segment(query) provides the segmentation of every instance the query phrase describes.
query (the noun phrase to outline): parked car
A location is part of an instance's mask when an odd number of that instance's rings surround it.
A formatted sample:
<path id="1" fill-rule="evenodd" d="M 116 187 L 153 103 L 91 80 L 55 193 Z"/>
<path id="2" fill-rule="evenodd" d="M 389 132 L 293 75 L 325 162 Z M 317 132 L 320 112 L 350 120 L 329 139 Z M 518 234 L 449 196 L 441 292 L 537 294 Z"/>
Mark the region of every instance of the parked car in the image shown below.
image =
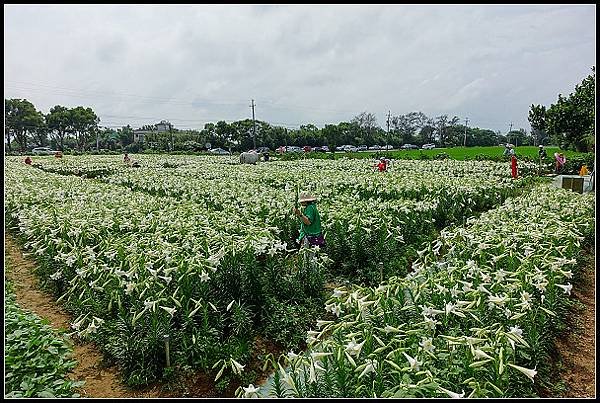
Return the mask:
<path id="1" fill-rule="evenodd" d="M 58 151 L 53 150 L 49 147 L 37 147 L 32 149 L 32 154 L 37 155 L 53 155 Z"/>
<path id="2" fill-rule="evenodd" d="M 433 149 L 435 148 L 435 144 L 429 143 L 422 145 L 421 149 Z"/>
<path id="3" fill-rule="evenodd" d="M 401 146 L 402 149 L 407 149 L 405 150 L 412 149 L 418 149 L 418 146 L 411 144 L 403 144 L 405 145 Z"/>
<path id="4" fill-rule="evenodd" d="M 378 145 L 375 145 L 368 147 L 368 150 L 379 150 L 382 148 Z"/>
<path id="5" fill-rule="evenodd" d="M 303 150 L 303 149 L 297 146 L 288 146 L 286 149 L 287 152 L 302 152 Z"/>
<path id="6" fill-rule="evenodd" d="M 380 149 L 381 150 L 393 150 L 393 146 L 388 144 L 388 145 L 381 146 Z"/>
<path id="7" fill-rule="evenodd" d="M 356 147 L 357 151 L 364 151 L 368 150 L 368 147 L 365 145 L 358 145 L 360 146 Z"/>
<path id="8" fill-rule="evenodd" d="M 276 151 L 277 152 L 281 154 L 286 152 L 286 148 L 285 146 L 281 146 L 277 148 Z"/>
<path id="9" fill-rule="evenodd" d="M 349 145 L 345 147 L 344 151 L 347 152 L 358 152 L 357 147 L 350 145 Z"/>
<path id="10" fill-rule="evenodd" d="M 327 145 L 323 145 L 325 146 L 320 147 L 322 152 L 328 152 L 330 151 L 328 146 Z"/>
<path id="11" fill-rule="evenodd" d="M 209 153 L 217 155 L 229 155 L 229 153 L 228 151 L 221 148 L 216 148 L 209 150 Z"/>
<path id="12" fill-rule="evenodd" d="M 262 147 L 258 147 L 256 150 L 257 153 L 261 154 L 270 152 L 270 151 L 269 147 L 263 146 Z"/>

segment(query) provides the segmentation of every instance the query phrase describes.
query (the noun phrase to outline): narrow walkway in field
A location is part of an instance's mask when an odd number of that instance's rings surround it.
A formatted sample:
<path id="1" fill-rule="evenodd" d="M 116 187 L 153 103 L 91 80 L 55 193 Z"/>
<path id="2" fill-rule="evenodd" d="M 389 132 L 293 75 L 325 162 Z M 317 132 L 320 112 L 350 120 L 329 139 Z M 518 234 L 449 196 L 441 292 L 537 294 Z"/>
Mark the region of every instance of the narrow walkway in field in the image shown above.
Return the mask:
<path id="1" fill-rule="evenodd" d="M 20 307 L 33 312 L 42 318 L 47 319 L 55 329 L 68 329 L 73 318 L 58 305 L 50 294 L 40 290 L 38 281 L 34 274 L 35 262 L 24 256 L 19 246 L 9 235 L 5 233 L 5 254 L 11 259 L 11 271 L 5 274 L 13 283 L 16 300 Z M 71 375 L 71 379 L 85 380 L 85 384 L 79 392 L 82 397 L 101 397 L 105 398 L 120 397 L 155 397 L 159 395 L 154 391 L 138 392 L 128 391 L 118 379 L 118 369 L 114 367 L 105 367 L 102 363 L 102 354 L 93 343 L 80 344 L 76 343 L 74 347 L 73 357 L 78 363 Z"/>
<path id="2" fill-rule="evenodd" d="M 158 382 L 138 390 L 134 390 L 124 385 L 119 378 L 119 369 L 115 366 L 107 366 L 103 361 L 103 355 L 94 343 L 87 343 L 76 341 L 73 347 L 73 357 L 78 363 L 69 377 L 76 380 L 85 380 L 85 384 L 78 392 L 82 397 L 95 398 L 166 398 L 189 397 L 210 398 L 233 397 L 239 382 L 233 382 L 224 390 L 216 391 L 213 376 L 202 371 L 198 371 L 180 380 L 177 385 L 165 385 Z M 19 245 L 10 235 L 5 232 L 4 240 L 5 248 L 5 255 L 10 261 L 11 270 L 4 275 L 12 282 L 16 300 L 21 308 L 31 311 L 40 317 L 48 320 L 55 329 L 68 329 L 74 318 L 55 302 L 52 295 L 40 289 L 38 280 L 34 273 L 36 265 L 34 260 L 24 255 Z M 267 340 L 257 337 L 250 367 L 262 377 L 269 375 L 262 371 L 262 361 L 259 356 L 271 353 L 276 356 L 282 352 L 281 348 Z"/>
<path id="3" fill-rule="evenodd" d="M 584 305 L 575 309 L 569 321 L 571 328 L 565 336 L 556 340 L 556 346 L 562 362 L 561 378 L 566 383 L 567 389 L 562 397 L 571 398 L 595 398 L 595 366 L 596 362 L 595 351 L 595 283 L 594 248 L 586 253 L 587 259 L 581 278 L 573 284 L 573 296 Z"/>

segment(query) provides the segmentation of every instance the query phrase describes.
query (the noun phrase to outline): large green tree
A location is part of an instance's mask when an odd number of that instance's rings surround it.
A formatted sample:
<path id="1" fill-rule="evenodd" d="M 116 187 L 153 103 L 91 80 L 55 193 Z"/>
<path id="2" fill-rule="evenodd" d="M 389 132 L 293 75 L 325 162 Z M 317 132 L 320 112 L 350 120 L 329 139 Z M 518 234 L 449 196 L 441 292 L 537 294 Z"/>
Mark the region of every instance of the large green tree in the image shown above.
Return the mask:
<path id="1" fill-rule="evenodd" d="M 46 124 L 48 128 L 50 136 L 54 138 L 60 150 L 64 152 L 65 143 L 65 139 L 73 130 L 71 115 L 69 108 L 59 105 L 52 107 L 46 117 Z"/>
<path id="2" fill-rule="evenodd" d="M 529 112 L 528 119 L 530 123 L 532 135 L 534 140 L 536 144 L 543 144 L 547 142 L 546 121 L 546 107 L 543 105 L 536 105 L 532 104 Z"/>
<path id="3" fill-rule="evenodd" d="M 579 152 L 594 151 L 595 147 L 595 67 L 593 67 L 591 74 L 575 87 L 575 92 L 566 97 L 559 93 L 557 102 L 549 107 L 544 116 L 547 131 L 553 142 L 566 149 L 574 149 Z"/>
<path id="4" fill-rule="evenodd" d="M 88 143 L 94 138 L 98 129 L 98 124 L 100 120 L 91 108 L 84 108 L 83 106 L 79 106 L 70 110 L 70 121 L 76 138 L 79 151 L 84 151 Z"/>
<path id="5" fill-rule="evenodd" d="M 17 141 L 21 152 L 26 152 L 28 145 L 29 135 L 37 130 L 44 125 L 43 115 L 37 111 L 32 103 L 25 99 L 5 99 L 5 135 L 7 139 L 7 144 L 9 151 L 12 151 L 11 147 L 11 137 Z"/>

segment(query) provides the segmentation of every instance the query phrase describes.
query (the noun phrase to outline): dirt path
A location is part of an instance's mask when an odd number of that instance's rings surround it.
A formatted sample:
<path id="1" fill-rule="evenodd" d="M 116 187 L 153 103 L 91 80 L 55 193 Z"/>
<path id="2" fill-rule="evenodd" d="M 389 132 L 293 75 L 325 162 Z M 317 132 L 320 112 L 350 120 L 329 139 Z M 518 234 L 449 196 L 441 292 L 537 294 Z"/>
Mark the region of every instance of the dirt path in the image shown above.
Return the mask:
<path id="1" fill-rule="evenodd" d="M 95 398 L 124 398 L 197 397 L 204 398 L 233 397 L 239 382 L 234 382 L 225 390 L 220 392 L 216 390 L 212 375 L 199 371 L 188 376 L 175 385 L 164 385 L 156 383 L 139 390 L 130 389 L 119 380 L 119 371 L 117 367 L 105 365 L 102 354 L 95 344 L 76 341 L 73 347 L 73 357 L 78 363 L 70 376 L 73 380 L 85 380 L 85 385 L 78 391 L 82 397 Z M 47 319 L 54 328 L 68 330 L 73 317 L 58 305 L 52 295 L 40 289 L 38 280 L 34 273 L 36 265 L 35 260 L 23 255 L 21 248 L 11 236 L 5 233 L 4 241 L 5 245 L 5 257 L 10 260 L 10 271 L 5 273 L 6 277 L 12 281 L 17 303 L 21 308 L 30 310 L 40 317 Z M 251 368 L 263 377 L 269 375 L 262 371 L 262 360 L 260 356 L 269 353 L 276 355 L 282 352 L 281 348 L 273 343 L 259 337 L 255 340 L 254 353 Z"/>
<path id="2" fill-rule="evenodd" d="M 48 320 L 55 329 L 68 329 L 73 318 L 58 305 L 50 294 L 40 290 L 38 281 L 33 272 L 35 265 L 34 261 L 23 255 L 18 245 L 9 235 L 5 233 L 5 255 L 11 260 L 11 271 L 4 274 L 13 282 L 17 303 L 24 309 L 30 310 L 39 316 Z M 93 343 L 74 344 L 74 358 L 79 362 L 71 375 L 71 379 L 85 380 L 85 384 L 79 392 L 82 397 L 155 397 L 159 395 L 154 391 L 138 392 L 128 391 L 118 378 L 118 369 L 114 367 L 105 367 L 102 363 L 102 354 Z"/>
<path id="3" fill-rule="evenodd" d="M 595 283 L 594 250 L 589 251 L 589 258 L 585 265 L 581 278 L 574 283 L 572 294 L 583 306 L 575 309 L 570 320 L 571 330 L 567 330 L 567 335 L 556 340 L 556 346 L 562 362 L 561 378 L 566 383 L 567 389 L 562 397 L 571 398 L 595 398 Z"/>

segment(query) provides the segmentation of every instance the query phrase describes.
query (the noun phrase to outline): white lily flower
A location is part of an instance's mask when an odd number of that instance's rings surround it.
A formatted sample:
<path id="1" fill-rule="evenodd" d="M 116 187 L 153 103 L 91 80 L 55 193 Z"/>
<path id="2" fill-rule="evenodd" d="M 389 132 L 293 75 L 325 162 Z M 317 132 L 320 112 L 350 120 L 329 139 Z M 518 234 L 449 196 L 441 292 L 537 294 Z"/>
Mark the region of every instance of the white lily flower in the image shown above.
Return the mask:
<path id="1" fill-rule="evenodd" d="M 463 398 L 465 394 L 465 393 L 463 389 L 461 394 L 456 393 L 446 389 L 439 386 L 438 385 L 438 389 L 443 392 L 447 394 L 449 397 L 454 398 Z"/>
<path id="2" fill-rule="evenodd" d="M 309 376 L 308 383 L 313 383 L 317 381 L 317 379 L 314 366 L 310 364 L 309 369 Z"/>
<path id="3" fill-rule="evenodd" d="M 353 338 L 346 346 L 345 350 L 348 354 L 353 355 L 359 356 L 363 345 L 364 345 L 365 341 L 361 343 L 356 343 L 356 340 Z"/>
<path id="4" fill-rule="evenodd" d="M 567 278 L 571 279 L 573 276 L 573 274 L 571 270 L 566 271 L 562 271 L 561 269 L 561 273 Z"/>
<path id="5" fill-rule="evenodd" d="M 425 328 L 429 330 L 435 330 L 436 325 L 440 322 L 438 322 L 428 317 L 425 317 L 424 320 L 425 323 L 424 324 Z"/>
<path id="6" fill-rule="evenodd" d="M 331 352 L 313 352 L 311 353 L 311 357 L 313 360 L 317 360 L 323 357 L 329 356 L 334 354 Z"/>
<path id="7" fill-rule="evenodd" d="M 130 295 L 133 291 L 136 285 L 135 283 L 131 282 L 127 282 L 125 291 L 126 295 Z"/>
<path id="8" fill-rule="evenodd" d="M 80 328 L 82 324 L 85 319 L 85 317 L 80 320 L 71 324 L 71 326 L 74 330 L 78 331 Z"/>
<path id="9" fill-rule="evenodd" d="M 512 326 L 511 328 L 510 326 L 509 332 L 516 335 L 520 337 L 522 337 L 523 331 L 517 326 Z"/>
<path id="10" fill-rule="evenodd" d="M 209 280 L 210 280 L 210 279 L 209 275 L 205 272 L 203 271 L 201 275 L 200 274 L 200 278 L 201 282 L 205 282 Z"/>
<path id="11" fill-rule="evenodd" d="M 346 294 L 346 291 L 335 288 L 333 291 L 333 296 L 337 298 L 339 298 L 343 295 Z"/>
<path id="12" fill-rule="evenodd" d="M 386 334 L 392 333 L 396 333 L 400 331 L 398 328 L 393 327 L 389 325 L 386 325 L 384 329 L 383 329 Z"/>
<path id="13" fill-rule="evenodd" d="M 534 378 L 537 373 L 536 369 L 530 369 L 509 363 L 508 362 L 508 366 L 510 366 L 516 369 L 526 375 L 533 382 L 534 382 Z"/>
<path id="14" fill-rule="evenodd" d="M 166 282 L 168 285 L 171 282 L 172 278 L 171 276 L 159 276 L 159 278 L 160 278 Z"/>
<path id="15" fill-rule="evenodd" d="M 256 387 L 252 384 L 251 384 L 247 387 L 243 387 L 244 395 L 242 396 L 246 398 L 258 396 L 258 392 L 260 389 L 260 387 Z"/>
<path id="16" fill-rule="evenodd" d="M 245 365 L 243 365 L 239 363 L 232 358 L 231 357 L 232 368 L 235 373 L 239 375 L 241 375 L 241 373 L 244 369 Z"/>
<path id="17" fill-rule="evenodd" d="M 559 287 L 564 290 L 565 293 L 569 295 L 571 294 L 571 291 L 573 287 L 572 284 L 568 283 L 567 285 L 557 284 L 555 285 L 558 287 Z"/>
<path id="18" fill-rule="evenodd" d="M 476 360 L 481 359 L 493 359 L 493 357 L 492 357 L 480 349 L 473 349 L 472 351 L 474 355 Z"/>
<path id="19" fill-rule="evenodd" d="M 432 338 L 427 338 L 423 337 L 421 342 L 419 344 L 423 349 L 424 351 L 433 352 L 433 349 L 434 351 L 436 347 L 434 346 L 432 342 Z"/>
<path id="20" fill-rule="evenodd" d="M 98 327 L 96 325 L 93 320 L 88 326 L 86 330 L 85 329 L 86 334 L 91 334 L 96 332 Z"/>
<path id="21" fill-rule="evenodd" d="M 438 310 L 431 307 L 421 305 L 422 310 L 422 314 L 426 317 L 433 316 L 444 313 L 444 311 Z"/>
<path id="22" fill-rule="evenodd" d="M 403 354 L 407 359 L 409 361 L 410 367 L 413 370 L 418 371 L 420 366 L 420 363 L 414 358 L 410 356 L 405 352 L 403 352 Z"/>
<path id="23" fill-rule="evenodd" d="M 176 311 L 176 309 L 175 308 L 171 308 L 163 306 L 158 306 L 161 308 L 171 315 L 172 318 L 173 316 Z"/>
<path id="24" fill-rule="evenodd" d="M 318 328 L 320 328 L 328 324 L 334 323 L 332 322 L 334 321 L 317 320 L 317 324 L 316 324 Z"/>
<path id="25" fill-rule="evenodd" d="M 530 302 L 532 298 L 531 294 L 526 291 L 522 291 L 521 294 L 521 300 L 528 303 Z"/>
<path id="26" fill-rule="evenodd" d="M 361 378 L 365 375 L 371 372 L 375 372 L 377 370 L 378 362 L 377 360 L 369 360 L 369 361 L 366 365 L 361 373 L 358 378 L 360 379 Z"/>

